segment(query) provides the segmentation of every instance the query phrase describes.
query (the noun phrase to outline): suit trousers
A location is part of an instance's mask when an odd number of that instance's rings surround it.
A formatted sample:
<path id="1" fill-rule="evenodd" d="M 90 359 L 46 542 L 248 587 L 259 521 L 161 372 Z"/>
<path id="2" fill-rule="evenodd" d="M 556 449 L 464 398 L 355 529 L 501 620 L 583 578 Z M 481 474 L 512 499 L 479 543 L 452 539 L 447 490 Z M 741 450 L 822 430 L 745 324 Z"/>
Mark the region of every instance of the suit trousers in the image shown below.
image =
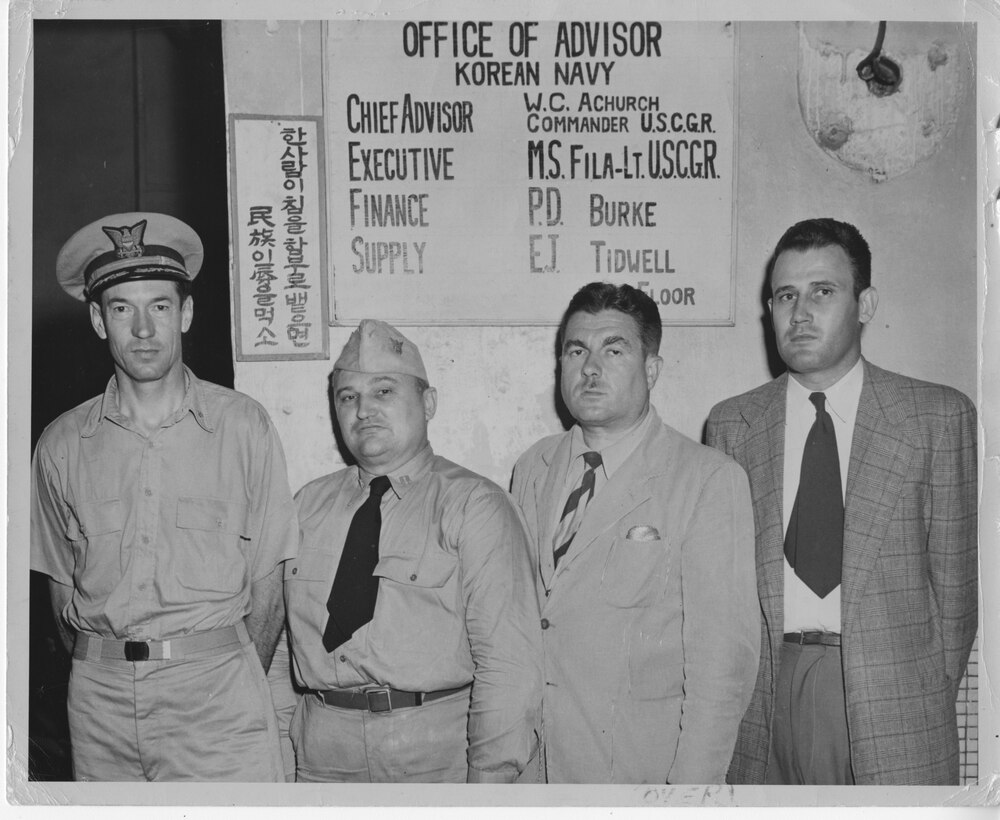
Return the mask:
<path id="1" fill-rule="evenodd" d="M 765 778 L 765 784 L 792 785 L 852 785 L 854 781 L 851 768 L 842 662 L 839 647 L 819 645 L 802 645 L 786 642 L 782 644 L 776 691 L 769 761 Z"/>
<path id="2" fill-rule="evenodd" d="M 279 782 L 284 780 L 276 719 L 268 685 L 254 646 L 246 637 L 246 643 L 227 649 L 209 649 L 184 659 L 139 661 L 74 658 L 69 682 L 68 709 L 74 779 L 88 781 L 212 781 Z"/>
<path id="3" fill-rule="evenodd" d="M 468 748 L 467 727 L 471 692 L 466 689 L 422 705 L 378 712 L 329 706 L 316 695 L 310 693 L 301 698 L 289 728 L 289 734 L 296 752 L 297 782 L 401 782 L 466 783 L 468 773 Z"/>

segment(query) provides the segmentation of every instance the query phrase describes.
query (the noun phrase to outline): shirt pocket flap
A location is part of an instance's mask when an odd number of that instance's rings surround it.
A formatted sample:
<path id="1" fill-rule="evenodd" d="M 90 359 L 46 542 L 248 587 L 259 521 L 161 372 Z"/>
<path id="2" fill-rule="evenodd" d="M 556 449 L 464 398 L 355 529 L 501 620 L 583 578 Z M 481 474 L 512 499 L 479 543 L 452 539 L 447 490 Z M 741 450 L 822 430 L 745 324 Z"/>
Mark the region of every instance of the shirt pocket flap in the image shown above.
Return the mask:
<path id="1" fill-rule="evenodd" d="M 313 581 L 321 581 L 332 584 L 336 569 L 331 566 L 333 558 L 329 555 L 313 548 L 300 551 L 295 558 L 287 560 L 284 564 L 284 580 Z"/>
<path id="2" fill-rule="evenodd" d="M 457 557 L 434 546 L 419 556 L 401 556 L 389 555 L 381 557 L 374 571 L 375 575 L 403 584 L 422 587 L 435 588 L 443 586 L 453 574 L 457 566 Z"/>
<path id="3" fill-rule="evenodd" d="M 121 503 L 118 498 L 97 501 L 80 503 L 76 510 L 83 536 L 90 538 L 109 533 L 116 532 L 122 529 L 122 514 Z M 75 536 L 71 531 L 70 536 Z"/>
<path id="4" fill-rule="evenodd" d="M 245 504 L 218 499 L 186 497 L 178 498 L 177 513 L 177 524 L 178 528 L 226 532 L 243 536 L 247 535 L 247 527 L 248 510 Z"/>

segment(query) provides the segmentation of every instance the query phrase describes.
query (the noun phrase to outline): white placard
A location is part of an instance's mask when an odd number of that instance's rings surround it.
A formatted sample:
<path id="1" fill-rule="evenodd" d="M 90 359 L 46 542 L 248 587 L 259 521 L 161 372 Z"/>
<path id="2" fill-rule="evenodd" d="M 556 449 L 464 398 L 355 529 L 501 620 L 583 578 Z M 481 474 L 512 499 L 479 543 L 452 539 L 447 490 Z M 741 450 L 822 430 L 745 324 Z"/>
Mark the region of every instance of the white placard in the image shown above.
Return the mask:
<path id="1" fill-rule="evenodd" d="M 625 281 L 653 295 L 665 324 L 727 325 L 733 323 L 734 34 L 727 23 L 436 21 L 358 21 L 327 23 L 326 116 L 331 157 L 329 177 L 333 277 L 331 312 L 336 323 L 351 324 L 367 316 L 401 324 L 554 324 L 575 289 L 593 280 Z"/>
<path id="2" fill-rule="evenodd" d="M 289 118 L 262 116 L 232 116 L 231 121 L 232 197 L 236 360 L 319 359 L 328 357 L 327 281 L 322 134 L 320 118 Z"/>

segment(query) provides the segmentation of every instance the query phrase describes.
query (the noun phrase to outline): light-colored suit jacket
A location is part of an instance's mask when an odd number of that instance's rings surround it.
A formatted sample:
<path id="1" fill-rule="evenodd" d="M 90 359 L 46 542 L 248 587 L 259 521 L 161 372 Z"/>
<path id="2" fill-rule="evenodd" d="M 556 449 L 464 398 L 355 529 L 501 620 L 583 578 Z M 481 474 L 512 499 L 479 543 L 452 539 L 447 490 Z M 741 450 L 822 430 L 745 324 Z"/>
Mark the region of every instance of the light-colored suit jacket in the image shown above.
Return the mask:
<path id="1" fill-rule="evenodd" d="M 914 380 L 865 363 L 846 488 L 841 607 L 842 651 L 852 766 L 858 784 L 945 784 L 958 782 L 958 743 L 955 704 L 957 691 L 977 629 L 977 464 L 975 408 L 966 396 L 948 387 Z M 729 777 L 732 783 L 762 783 L 768 760 L 775 684 L 783 631 L 783 477 L 786 374 L 756 389 L 718 404 L 710 413 L 707 441 L 735 458 L 748 472 L 754 504 L 758 590 L 763 614 L 761 660 L 753 698 L 741 726 Z"/>
<path id="2" fill-rule="evenodd" d="M 512 490 L 525 515 L 532 542 L 542 620 L 544 657 L 543 730 L 548 782 L 722 783 L 741 719 L 752 690 L 759 650 L 759 618 L 753 571 L 753 520 L 746 474 L 732 460 L 681 435 L 656 418 L 644 440 L 590 502 L 569 552 L 553 568 L 553 536 L 569 460 L 570 433 L 546 437 L 527 451 L 515 466 Z"/>

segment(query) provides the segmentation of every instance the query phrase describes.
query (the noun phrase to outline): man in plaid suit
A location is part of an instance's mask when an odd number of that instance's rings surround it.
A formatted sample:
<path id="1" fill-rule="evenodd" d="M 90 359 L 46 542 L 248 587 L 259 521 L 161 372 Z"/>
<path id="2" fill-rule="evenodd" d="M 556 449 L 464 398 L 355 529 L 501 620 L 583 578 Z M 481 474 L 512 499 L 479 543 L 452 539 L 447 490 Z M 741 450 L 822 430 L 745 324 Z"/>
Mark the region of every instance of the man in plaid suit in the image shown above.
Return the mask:
<path id="1" fill-rule="evenodd" d="M 768 265 L 770 309 L 778 350 L 789 371 L 759 388 L 717 404 L 708 420 L 708 442 L 732 456 L 749 474 L 755 516 L 757 583 L 763 618 L 760 664 L 753 698 L 741 724 L 728 778 L 731 783 L 806 784 L 957 784 L 959 773 L 955 699 L 975 635 L 977 620 L 977 476 L 976 411 L 969 398 L 955 390 L 881 370 L 861 357 L 861 329 L 872 319 L 877 304 L 868 245 L 854 226 L 828 218 L 798 222 L 781 237 Z M 834 554 L 834 575 L 826 586 L 804 580 L 805 553 L 790 548 L 789 523 L 803 507 L 816 460 L 812 427 L 832 424 L 837 444 L 830 459 L 844 495 L 836 499 L 843 532 L 825 552 Z M 800 533 L 810 528 L 805 513 L 794 525 Z"/>

